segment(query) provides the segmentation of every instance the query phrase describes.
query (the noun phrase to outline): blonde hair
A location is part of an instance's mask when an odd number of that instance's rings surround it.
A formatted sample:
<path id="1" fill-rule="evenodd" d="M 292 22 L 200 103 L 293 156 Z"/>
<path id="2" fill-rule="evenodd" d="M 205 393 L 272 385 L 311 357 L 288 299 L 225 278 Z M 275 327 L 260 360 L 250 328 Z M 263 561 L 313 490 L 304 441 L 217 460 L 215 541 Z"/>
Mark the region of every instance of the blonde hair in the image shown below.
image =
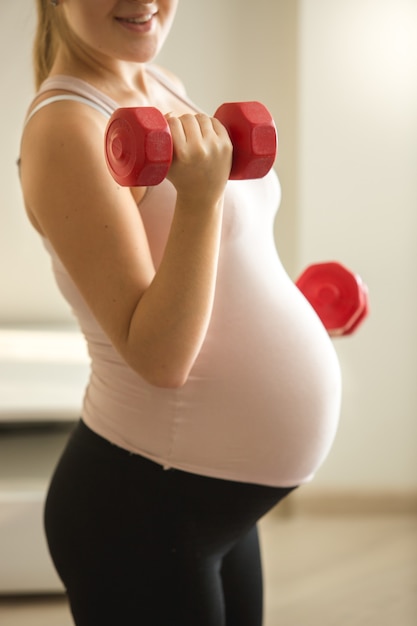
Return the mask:
<path id="1" fill-rule="evenodd" d="M 37 90 L 41 84 L 48 76 L 54 62 L 57 51 L 59 39 L 59 28 L 57 16 L 58 13 L 54 6 L 51 5 L 50 0 L 36 0 L 37 18 L 37 24 L 34 41 L 33 50 L 33 65 L 35 84 Z"/>

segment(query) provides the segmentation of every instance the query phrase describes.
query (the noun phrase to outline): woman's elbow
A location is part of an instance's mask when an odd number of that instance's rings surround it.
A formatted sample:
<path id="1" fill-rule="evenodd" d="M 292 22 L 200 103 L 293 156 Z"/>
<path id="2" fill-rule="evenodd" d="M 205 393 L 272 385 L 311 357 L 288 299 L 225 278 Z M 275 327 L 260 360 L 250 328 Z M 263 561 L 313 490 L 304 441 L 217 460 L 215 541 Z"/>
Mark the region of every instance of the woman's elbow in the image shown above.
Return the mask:
<path id="1" fill-rule="evenodd" d="M 188 374 L 178 372 L 174 372 L 170 374 L 158 374 L 152 375 L 142 376 L 146 381 L 150 385 L 160 389 L 178 389 L 183 387 L 187 383 L 188 379 Z"/>
<path id="2" fill-rule="evenodd" d="M 188 381 L 191 368 L 176 366 L 178 367 L 168 366 L 160 366 L 158 367 L 141 364 L 133 364 L 129 364 L 143 380 L 151 386 L 161 389 L 178 389 L 184 386 Z"/>
<path id="3" fill-rule="evenodd" d="M 145 382 L 154 387 L 164 389 L 174 389 L 181 388 L 187 383 L 197 355 L 195 351 L 187 354 L 175 352 L 163 353 L 153 348 L 145 350 L 133 349 L 130 347 L 121 351 L 124 358 L 128 366 L 136 372 Z"/>

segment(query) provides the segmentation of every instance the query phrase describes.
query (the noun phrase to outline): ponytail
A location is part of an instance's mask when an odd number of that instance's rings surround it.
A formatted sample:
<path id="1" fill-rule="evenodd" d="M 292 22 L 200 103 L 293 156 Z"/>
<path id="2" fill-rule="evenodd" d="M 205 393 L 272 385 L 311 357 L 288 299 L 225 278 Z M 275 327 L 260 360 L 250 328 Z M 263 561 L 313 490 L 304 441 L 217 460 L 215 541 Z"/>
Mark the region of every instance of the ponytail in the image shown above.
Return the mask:
<path id="1" fill-rule="evenodd" d="M 49 74 L 56 56 L 58 37 L 57 29 L 55 23 L 55 14 L 54 7 L 50 4 L 50 0 L 36 0 L 37 16 L 37 25 L 33 48 L 33 64 L 35 84 L 36 90 L 38 90 L 42 82 L 46 79 Z"/>

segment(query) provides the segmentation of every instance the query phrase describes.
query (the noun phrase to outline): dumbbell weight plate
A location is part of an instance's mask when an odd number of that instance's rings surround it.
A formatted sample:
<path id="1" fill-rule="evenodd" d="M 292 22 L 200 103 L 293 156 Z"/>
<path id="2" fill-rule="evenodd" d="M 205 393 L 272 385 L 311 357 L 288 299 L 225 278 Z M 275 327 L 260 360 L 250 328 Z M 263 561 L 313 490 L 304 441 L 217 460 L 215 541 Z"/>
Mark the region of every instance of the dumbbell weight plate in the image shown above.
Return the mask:
<path id="1" fill-rule="evenodd" d="M 161 112 L 152 107 L 126 107 L 118 109 L 112 116 L 107 126 L 105 136 L 105 154 L 107 164 L 114 179 L 122 186 L 134 187 L 139 186 L 157 185 L 166 177 L 172 160 L 173 147 L 171 135 L 168 124 Z"/>
<path id="2" fill-rule="evenodd" d="M 351 334 L 368 314 L 369 306 L 368 292 L 366 287 L 359 276 L 355 274 L 338 262 L 330 262 L 310 265 L 295 282 L 297 286 L 312 306 L 330 335 L 334 336 Z"/>
<path id="3" fill-rule="evenodd" d="M 275 162 L 277 151 L 277 130 L 273 119 L 267 108 L 258 101 L 251 102 L 231 102 L 222 104 L 217 110 L 214 115 L 227 129 L 234 147 L 232 167 L 229 178 L 233 180 L 256 179 L 264 177 L 270 170 Z"/>

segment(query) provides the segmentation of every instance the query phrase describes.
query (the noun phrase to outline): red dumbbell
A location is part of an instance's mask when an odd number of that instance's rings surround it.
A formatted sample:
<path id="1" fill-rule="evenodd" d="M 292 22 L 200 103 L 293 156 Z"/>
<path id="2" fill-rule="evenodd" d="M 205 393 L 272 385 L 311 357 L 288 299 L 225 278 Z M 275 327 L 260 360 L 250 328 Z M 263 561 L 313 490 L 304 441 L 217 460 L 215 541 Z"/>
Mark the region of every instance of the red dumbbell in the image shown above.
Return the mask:
<path id="1" fill-rule="evenodd" d="M 330 335 L 339 336 L 352 334 L 367 316 L 369 312 L 369 299 L 367 287 L 359 276 L 337 262 L 329 262 L 310 265 L 295 282 L 297 286 L 312 306 Z"/>
<path id="2" fill-rule="evenodd" d="M 160 111 L 152 107 L 127 107 L 116 110 L 110 119 L 105 132 L 105 154 L 108 167 L 114 179 L 122 186 L 150 186 L 159 184 L 166 177 L 173 158 L 173 145 L 170 131 L 167 121 Z M 233 161 L 230 175 L 230 179 L 238 180 L 263 177 L 269 172 L 275 160 L 277 151 L 277 133 L 273 119 L 267 109 L 260 102 L 246 102 L 244 103 L 225 103 L 218 108 L 214 116 L 221 121 L 229 133 L 233 146 Z"/>

